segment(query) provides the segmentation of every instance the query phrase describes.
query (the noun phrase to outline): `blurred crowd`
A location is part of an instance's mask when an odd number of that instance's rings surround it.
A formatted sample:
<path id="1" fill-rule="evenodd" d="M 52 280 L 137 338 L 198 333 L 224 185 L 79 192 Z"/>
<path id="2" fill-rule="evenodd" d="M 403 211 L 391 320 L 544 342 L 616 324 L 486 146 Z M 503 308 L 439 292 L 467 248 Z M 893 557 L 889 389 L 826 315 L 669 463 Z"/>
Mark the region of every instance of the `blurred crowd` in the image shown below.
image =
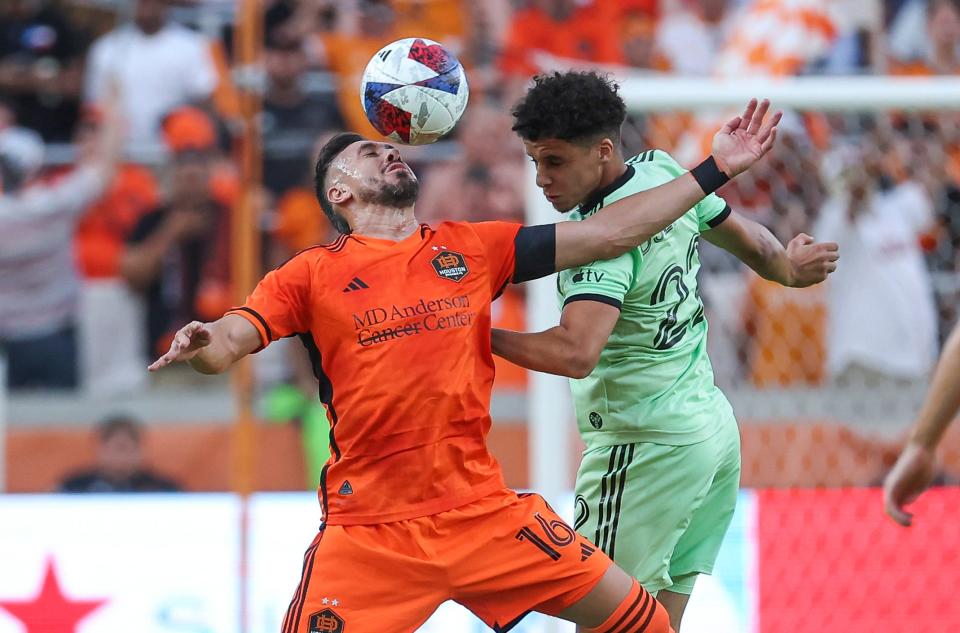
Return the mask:
<path id="1" fill-rule="evenodd" d="M 0 9 L 0 349 L 8 361 L 8 382 L 14 389 L 59 388 L 118 394 L 144 385 L 146 360 L 165 351 L 175 329 L 191 319 L 213 320 L 236 300 L 231 283 L 231 231 L 240 198 L 255 201 L 264 271 L 301 249 L 333 237 L 315 199 L 311 182 L 313 153 L 328 136 L 346 128 L 377 138 L 359 103 L 360 76 L 368 60 L 383 45 L 402 36 L 438 39 L 464 62 L 470 82 L 471 104 L 451 140 L 405 152 L 423 185 L 417 211 L 421 221 L 505 219 L 523 221 L 526 178 L 522 148 L 511 133 L 509 108 L 534 73 L 563 68 L 601 68 L 625 80 L 654 75 L 717 76 L 831 74 L 952 75 L 960 71 L 960 0 L 336 0 L 265 0 L 261 65 L 240 68 L 234 50 L 234 3 L 161 0 L 97 3 L 66 0 L 4 0 Z M 720 332 L 714 353 L 720 379 L 764 388 L 816 385 L 839 379 L 881 383 L 923 379 L 932 365 L 941 332 L 955 319 L 960 221 L 960 116 L 956 113 L 831 114 L 790 111 L 773 156 L 722 192 L 733 207 L 767 224 L 784 242 L 801 231 L 841 243 L 841 267 L 829 285 L 801 291 L 784 290 L 747 273 L 718 251 L 704 250 L 704 298 Z M 630 114 L 624 135 L 627 156 L 650 147 L 668 149 L 684 162 L 698 159 L 715 118 L 696 112 Z M 244 91 L 263 99 L 257 129 L 263 143 L 262 186 L 252 192 L 240 176 L 237 155 L 245 129 L 240 106 Z M 310 365 L 280 345 L 261 362 L 264 381 L 305 383 Z M 494 308 L 500 326 L 523 327 L 523 293 L 512 289 Z M 522 388 L 523 373 L 504 366 L 497 380 Z"/>

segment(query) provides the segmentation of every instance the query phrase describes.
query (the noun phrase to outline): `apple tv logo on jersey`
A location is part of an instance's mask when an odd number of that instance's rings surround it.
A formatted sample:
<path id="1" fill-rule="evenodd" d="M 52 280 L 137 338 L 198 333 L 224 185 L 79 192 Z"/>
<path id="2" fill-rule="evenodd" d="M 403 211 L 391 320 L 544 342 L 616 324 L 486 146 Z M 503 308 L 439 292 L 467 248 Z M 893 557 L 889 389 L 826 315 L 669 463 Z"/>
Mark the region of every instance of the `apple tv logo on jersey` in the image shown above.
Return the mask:
<path id="1" fill-rule="evenodd" d="M 579 269 L 572 277 L 572 283 L 579 283 L 586 280 L 589 283 L 596 283 L 601 281 L 605 275 L 605 273 L 587 269 Z"/>

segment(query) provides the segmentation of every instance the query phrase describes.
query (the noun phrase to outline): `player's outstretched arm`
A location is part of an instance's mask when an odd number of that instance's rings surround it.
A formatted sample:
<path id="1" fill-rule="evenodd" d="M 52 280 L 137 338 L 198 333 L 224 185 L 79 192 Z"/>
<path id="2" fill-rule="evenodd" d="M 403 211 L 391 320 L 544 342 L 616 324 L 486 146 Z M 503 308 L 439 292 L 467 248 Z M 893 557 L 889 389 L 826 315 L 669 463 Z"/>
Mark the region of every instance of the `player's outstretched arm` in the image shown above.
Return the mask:
<path id="1" fill-rule="evenodd" d="M 149 366 L 147 370 L 154 372 L 172 363 L 186 361 L 198 372 L 206 374 L 218 374 L 224 372 L 238 360 L 258 349 L 261 344 L 260 336 L 256 328 L 244 318 L 234 314 L 228 314 L 212 323 L 191 322 L 177 332 L 171 344 L 170 350 Z"/>
<path id="2" fill-rule="evenodd" d="M 620 310 L 610 304 L 593 301 L 576 301 L 565 306 L 558 326 L 537 333 L 527 333 L 498 329 L 492 329 L 491 340 L 493 353 L 519 366 L 532 370 L 574 378 L 586 378 L 597 365 L 601 353 L 620 316 Z"/>
<path id="3" fill-rule="evenodd" d="M 562 270 L 594 261 L 614 258 L 643 243 L 677 220 L 700 200 L 754 164 L 772 148 L 781 114 L 777 112 L 764 122 L 770 102 L 764 100 L 758 105 L 755 99 L 750 101 L 743 114 L 728 121 L 714 137 L 711 156 L 693 170 L 657 187 L 629 196 L 606 207 L 603 211 L 581 222 L 563 222 L 556 226 L 556 270 Z"/>
<path id="4" fill-rule="evenodd" d="M 931 483 L 936 471 L 936 449 L 945 431 L 960 409 L 960 323 L 954 329 L 943 350 L 928 393 L 906 445 L 898 460 L 884 482 L 884 503 L 887 514 L 902 526 L 910 526 L 914 516 L 903 508 L 914 501 Z"/>
<path id="5" fill-rule="evenodd" d="M 803 234 L 796 236 L 785 248 L 765 227 L 736 213 L 731 213 L 722 223 L 703 233 L 704 237 L 713 244 L 730 252 L 764 278 L 788 287 L 807 287 L 824 281 L 829 274 L 836 270 L 839 253 L 839 246 L 834 242 L 816 243 L 813 237 Z"/>

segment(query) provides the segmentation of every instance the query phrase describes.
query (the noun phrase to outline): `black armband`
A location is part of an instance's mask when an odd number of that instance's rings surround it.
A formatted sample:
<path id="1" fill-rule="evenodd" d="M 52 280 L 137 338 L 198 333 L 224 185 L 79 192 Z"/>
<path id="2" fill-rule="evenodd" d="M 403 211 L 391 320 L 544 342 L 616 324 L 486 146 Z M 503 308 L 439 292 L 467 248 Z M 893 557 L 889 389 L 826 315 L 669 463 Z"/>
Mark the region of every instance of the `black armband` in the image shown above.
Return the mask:
<path id="1" fill-rule="evenodd" d="M 691 173 L 703 191 L 708 195 L 714 192 L 728 182 L 730 178 L 720 170 L 713 156 L 711 155 L 691 170 Z"/>
<path id="2" fill-rule="evenodd" d="M 515 284 L 547 276 L 555 272 L 556 260 L 556 224 L 548 224 L 547 225 L 525 226 L 519 229 L 514 241 L 515 255 L 515 265 L 512 280 Z"/>

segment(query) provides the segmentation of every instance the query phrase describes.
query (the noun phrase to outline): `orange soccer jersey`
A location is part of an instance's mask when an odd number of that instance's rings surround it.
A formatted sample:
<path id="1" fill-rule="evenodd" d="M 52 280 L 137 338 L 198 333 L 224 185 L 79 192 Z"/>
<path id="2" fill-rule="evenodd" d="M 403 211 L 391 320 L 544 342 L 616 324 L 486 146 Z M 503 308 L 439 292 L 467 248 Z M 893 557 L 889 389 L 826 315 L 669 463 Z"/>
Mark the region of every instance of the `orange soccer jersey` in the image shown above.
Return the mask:
<path id="1" fill-rule="evenodd" d="M 327 525 L 373 524 L 407 519 L 438 513 L 472 502 L 504 487 L 499 465 L 486 448 L 494 368 L 490 340 L 490 303 L 510 280 L 531 279 L 553 272 L 553 227 L 522 227 L 511 222 L 444 223 L 434 229 L 424 225 L 400 242 L 346 234 L 332 244 L 306 249 L 264 278 L 243 306 L 230 312 L 244 317 L 258 329 L 264 345 L 283 337 L 298 335 L 310 352 L 330 421 L 331 457 L 320 476 L 319 495 Z"/>

